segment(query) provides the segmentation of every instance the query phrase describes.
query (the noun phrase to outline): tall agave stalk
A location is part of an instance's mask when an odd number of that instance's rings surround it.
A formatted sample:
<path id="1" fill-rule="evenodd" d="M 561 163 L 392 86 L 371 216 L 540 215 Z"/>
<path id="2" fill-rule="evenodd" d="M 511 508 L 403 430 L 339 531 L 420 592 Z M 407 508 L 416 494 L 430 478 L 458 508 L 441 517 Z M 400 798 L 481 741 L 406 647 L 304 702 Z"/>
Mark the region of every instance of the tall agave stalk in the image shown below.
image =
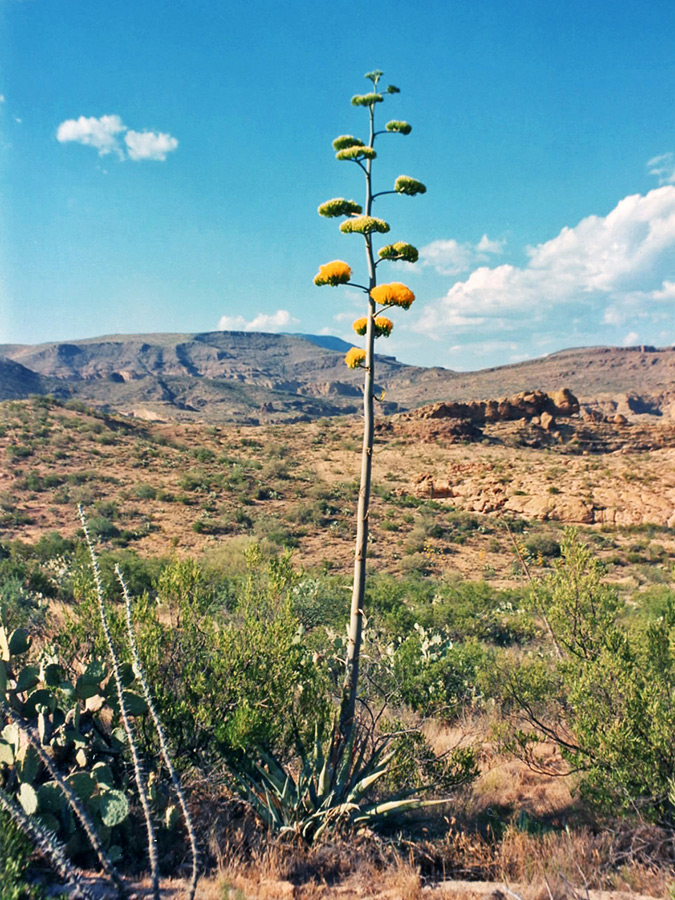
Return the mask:
<path id="1" fill-rule="evenodd" d="M 415 299 L 412 290 L 398 282 L 378 284 L 377 269 L 384 260 L 400 260 L 412 263 L 418 260 L 418 250 L 402 240 L 382 247 L 376 253 L 373 243 L 373 235 L 389 233 L 390 227 L 386 221 L 372 215 L 374 201 L 383 195 L 395 193 L 411 196 L 426 192 L 425 185 L 411 177 L 402 175 L 395 180 L 393 189 L 374 193 L 372 175 L 373 163 L 377 156 L 374 146 L 377 137 L 388 134 L 409 134 L 412 129 L 407 122 L 396 120 L 388 121 L 381 131 L 376 130 L 375 109 L 387 96 L 399 93 L 399 89 L 392 85 L 379 92 L 378 85 L 383 72 L 376 70 L 365 75 L 372 84 L 372 92 L 353 96 L 352 105 L 366 109 L 369 117 L 368 143 L 352 135 L 341 135 L 333 141 L 337 160 L 352 162 L 361 169 L 365 182 L 365 199 L 363 205 L 344 198 L 336 198 L 319 205 L 318 214 L 327 217 L 345 217 L 339 228 L 345 234 L 361 234 L 364 240 L 367 272 L 367 284 L 352 283 L 352 269 L 346 262 L 336 260 L 321 266 L 314 280 L 316 286 L 345 284 L 363 291 L 367 298 L 367 315 L 354 321 L 354 329 L 358 335 L 365 336 L 365 349 L 354 347 L 348 351 L 345 361 L 349 368 L 364 368 L 364 423 L 353 584 L 346 663 L 339 722 L 339 730 L 342 747 L 349 744 L 354 727 L 363 623 L 368 535 L 368 515 L 370 500 L 374 426 L 375 338 L 389 336 L 394 324 L 382 314 L 392 308 L 399 307 L 407 310 Z"/>

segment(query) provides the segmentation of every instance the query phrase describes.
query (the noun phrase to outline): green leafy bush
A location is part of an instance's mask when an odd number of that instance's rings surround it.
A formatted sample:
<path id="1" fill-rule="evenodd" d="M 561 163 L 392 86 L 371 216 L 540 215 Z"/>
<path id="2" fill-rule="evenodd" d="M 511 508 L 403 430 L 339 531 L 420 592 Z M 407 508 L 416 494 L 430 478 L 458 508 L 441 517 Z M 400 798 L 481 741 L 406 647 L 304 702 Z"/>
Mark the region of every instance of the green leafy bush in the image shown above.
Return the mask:
<path id="1" fill-rule="evenodd" d="M 641 621 L 627 621 L 617 592 L 603 580 L 602 567 L 572 529 L 568 530 L 561 543 L 561 557 L 550 576 L 536 586 L 532 603 L 544 622 L 551 642 L 548 655 L 530 656 L 507 676 L 503 669 L 494 687 L 501 692 L 506 709 L 517 710 L 529 726 L 515 734 L 516 741 L 525 751 L 531 742 L 546 738 L 557 742 L 571 769 L 582 772 L 582 793 L 608 812 L 635 811 L 651 819 L 671 825 L 675 823 L 675 806 L 671 788 L 675 764 L 675 609 L 672 595 L 663 597 L 662 615 Z"/>
<path id="2" fill-rule="evenodd" d="M 173 561 L 164 570 L 156 585 L 160 606 L 146 595 L 137 602 L 136 617 L 142 658 L 169 740 L 180 765 L 192 761 L 208 766 L 216 760 L 240 756 L 258 745 L 281 754 L 291 745 L 295 729 L 307 734 L 327 712 L 327 680 L 313 662 L 312 653 L 293 607 L 292 590 L 296 578 L 287 555 L 265 562 L 258 547 L 254 546 L 247 551 L 247 573 L 229 586 L 227 598 L 215 596 L 206 572 L 194 561 Z"/>

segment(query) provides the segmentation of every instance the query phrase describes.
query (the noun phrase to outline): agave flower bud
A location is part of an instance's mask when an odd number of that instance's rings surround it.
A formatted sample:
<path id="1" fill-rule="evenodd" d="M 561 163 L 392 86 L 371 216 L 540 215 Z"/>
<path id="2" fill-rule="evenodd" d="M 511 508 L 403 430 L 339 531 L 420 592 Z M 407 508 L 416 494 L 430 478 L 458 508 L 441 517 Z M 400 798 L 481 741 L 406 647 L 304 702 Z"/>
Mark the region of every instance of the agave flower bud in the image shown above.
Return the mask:
<path id="1" fill-rule="evenodd" d="M 352 369 L 362 367 L 366 359 L 366 353 L 363 349 L 352 347 L 345 356 L 345 362 L 348 367 Z"/>
<path id="2" fill-rule="evenodd" d="M 367 234 L 375 232 L 382 233 L 387 233 L 390 229 L 389 224 L 385 221 L 376 217 L 366 216 L 359 216 L 357 217 L 348 219 L 340 224 L 340 230 L 344 233 L 354 233 Z"/>
<path id="3" fill-rule="evenodd" d="M 400 89 L 396 86 L 389 84 L 385 90 L 385 93 L 391 94 L 400 93 Z"/>
<path id="4" fill-rule="evenodd" d="M 348 283 L 352 275 L 352 271 L 348 264 L 340 260 L 336 260 L 319 266 L 319 272 L 314 278 L 314 284 L 318 286 L 328 285 L 335 286 Z"/>
<path id="5" fill-rule="evenodd" d="M 338 151 L 336 154 L 336 159 L 341 160 L 350 160 L 355 161 L 361 159 L 372 159 L 376 158 L 376 151 L 370 147 L 362 146 L 352 146 Z"/>
<path id="6" fill-rule="evenodd" d="M 406 135 L 410 133 L 413 127 L 407 122 L 398 120 L 391 120 L 385 126 L 385 130 L 388 132 L 394 132 Z"/>
<path id="7" fill-rule="evenodd" d="M 402 260 L 411 263 L 417 262 L 419 255 L 418 249 L 409 243 L 401 242 L 397 242 L 391 245 L 387 245 L 377 252 L 381 259 L 396 260 Z"/>
<path id="8" fill-rule="evenodd" d="M 376 86 L 383 73 L 381 70 L 373 70 L 373 71 L 366 73 L 364 77 L 372 81 L 375 86 Z"/>
<path id="9" fill-rule="evenodd" d="M 321 216 L 328 217 L 335 217 L 344 216 L 362 213 L 362 207 L 354 201 L 343 198 L 334 198 L 322 204 L 318 207 L 318 212 Z"/>
<path id="10" fill-rule="evenodd" d="M 334 150 L 338 151 L 339 150 L 354 146 L 364 146 L 364 141 L 350 135 L 340 135 L 332 143 Z"/>
<path id="11" fill-rule="evenodd" d="M 404 309 L 408 309 L 412 304 L 415 298 L 414 294 L 408 287 L 401 283 L 395 282 L 376 286 L 370 291 L 370 295 L 373 300 L 383 306 L 398 306 Z"/>
<path id="12" fill-rule="evenodd" d="M 395 180 L 394 189 L 396 192 L 412 196 L 418 194 L 422 194 L 426 192 L 426 186 L 421 182 L 408 176 L 402 175 Z"/>
<path id="13" fill-rule="evenodd" d="M 384 316 L 379 316 L 374 319 L 374 327 L 375 337 L 389 337 L 394 326 L 392 321 L 388 318 Z"/>
<path id="14" fill-rule="evenodd" d="M 383 102 L 383 96 L 375 92 L 366 94 L 353 96 L 351 102 L 353 106 L 367 106 L 372 107 L 376 103 Z"/>

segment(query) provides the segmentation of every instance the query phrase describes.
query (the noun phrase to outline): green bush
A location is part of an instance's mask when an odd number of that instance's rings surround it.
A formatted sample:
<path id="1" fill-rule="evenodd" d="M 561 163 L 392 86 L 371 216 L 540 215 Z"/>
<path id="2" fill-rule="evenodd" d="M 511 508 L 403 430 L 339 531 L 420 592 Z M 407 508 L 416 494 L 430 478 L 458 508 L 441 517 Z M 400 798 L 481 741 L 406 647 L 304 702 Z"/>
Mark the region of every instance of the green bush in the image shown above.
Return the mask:
<path id="1" fill-rule="evenodd" d="M 296 729 L 307 734 L 327 713 L 327 680 L 316 666 L 292 603 L 292 589 L 297 577 L 285 556 L 265 562 L 255 545 L 247 551 L 247 573 L 229 585 L 229 598 L 218 597 L 205 569 L 193 561 L 172 561 L 163 571 L 156 584 L 159 605 L 147 595 L 138 601 L 136 613 L 142 657 L 165 727 L 179 764 L 198 763 L 209 768 L 220 759 L 238 756 L 259 745 L 282 755 L 291 743 Z"/>
<path id="2" fill-rule="evenodd" d="M 561 558 L 555 565 L 554 572 L 536 587 L 532 605 L 545 623 L 550 639 L 550 653 L 529 657 L 507 675 L 503 668 L 494 689 L 501 691 L 506 710 L 515 708 L 529 723 L 529 729 L 516 734 L 516 741 L 525 749 L 529 742 L 544 739 L 556 741 L 572 770 L 581 771 L 582 793 L 607 812 L 635 811 L 648 818 L 671 825 L 675 824 L 675 803 L 670 791 L 675 767 L 675 605 L 673 594 L 662 596 L 662 614 L 641 621 L 625 620 L 624 607 L 615 589 L 604 582 L 601 565 L 578 539 L 575 530 L 567 531 L 561 543 Z"/>

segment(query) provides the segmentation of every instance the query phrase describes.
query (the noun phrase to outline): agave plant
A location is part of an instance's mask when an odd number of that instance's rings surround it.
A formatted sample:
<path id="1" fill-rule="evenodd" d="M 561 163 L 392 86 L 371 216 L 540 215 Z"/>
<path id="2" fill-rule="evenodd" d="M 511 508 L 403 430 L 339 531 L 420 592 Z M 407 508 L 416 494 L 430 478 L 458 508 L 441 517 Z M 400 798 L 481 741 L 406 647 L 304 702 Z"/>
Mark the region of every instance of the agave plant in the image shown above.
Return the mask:
<path id="1" fill-rule="evenodd" d="M 418 788 L 406 789 L 382 799 L 369 798 L 370 790 L 387 771 L 395 751 L 387 751 L 386 739 L 373 747 L 370 735 L 362 728 L 355 728 L 347 746 L 340 739 L 339 725 L 336 721 L 327 742 L 322 740 L 317 727 L 312 748 L 309 752 L 301 737 L 296 735 L 297 762 L 294 768 L 283 764 L 272 754 L 262 749 L 258 751 L 260 760 L 253 767 L 242 765 L 231 769 L 235 787 L 249 803 L 261 821 L 272 831 L 298 835 L 308 843 L 313 843 L 328 833 L 378 827 L 387 819 L 404 811 L 444 801 L 440 800 L 423 801 L 416 795 Z"/>

